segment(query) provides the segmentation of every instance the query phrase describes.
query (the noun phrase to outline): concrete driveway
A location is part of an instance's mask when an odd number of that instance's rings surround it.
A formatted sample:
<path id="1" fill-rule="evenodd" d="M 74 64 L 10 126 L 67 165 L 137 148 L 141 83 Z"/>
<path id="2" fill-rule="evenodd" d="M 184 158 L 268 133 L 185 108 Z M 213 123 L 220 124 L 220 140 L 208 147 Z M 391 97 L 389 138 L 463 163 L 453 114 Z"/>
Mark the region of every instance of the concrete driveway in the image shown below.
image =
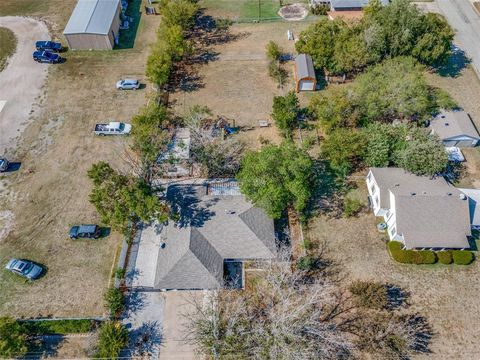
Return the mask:
<path id="1" fill-rule="evenodd" d="M 436 4 L 441 13 L 443 14 L 449 23 L 456 32 L 456 42 L 461 49 L 463 49 L 472 61 L 472 65 L 479 77 L 480 75 L 480 17 L 474 9 L 470 0 L 436 0 Z"/>
<path id="2" fill-rule="evenodd" d="M 165 299 L 165 313 L 163 333 L 162 344 L 160 351 L 160 360 L 191 360 L 202 359 L 202 357 L 195 354 L 193 345 L 189 344 L 185 341 L 186 335 L 186 320 L 185 315 L 191 312 L 192 306 L 189 302 L 192 296 L 203 297 L 205 292 L 201 291 L 189 292 L 183 291 L 172 291 L 164 293 Z"/>
<path id="3" fill-rule="evenodd" d="M 158 359 L 163 340 L 163 330 L 165 311 L 165 297 L 163 293 L 159 292 L 140 292 L 134 291 L 129 293 L 126 299 L 126 304 L 127 310 L 124 318 L 122 321 L 130 331 L 130 340 L 129 347 L 122 354 L 123 357 L 134 358 L 142 356 L 151 359 Z"/>
<path id="4" fill-rule="evenodd" d="M 15 53 L 9 60 L 8 65 L 0 74 L 0 156 L 6 152 L 10 148 L 14 148 L 16 143 L 16 139 L 27 124 L 30 119 L 30 112 L 37 96 L 40 95 L 42 87 L 46 78 L 49 64 L 39 64 L 33 61 L 32 54 L 36 40 L 49 40 L 50 38 L 47 26 L 42 22 L 28 18 L 7 16 L 9 17 L 0 17 L 0 27 L 5 27 L 13 31 L 17 38 L 17 48 Z"/>

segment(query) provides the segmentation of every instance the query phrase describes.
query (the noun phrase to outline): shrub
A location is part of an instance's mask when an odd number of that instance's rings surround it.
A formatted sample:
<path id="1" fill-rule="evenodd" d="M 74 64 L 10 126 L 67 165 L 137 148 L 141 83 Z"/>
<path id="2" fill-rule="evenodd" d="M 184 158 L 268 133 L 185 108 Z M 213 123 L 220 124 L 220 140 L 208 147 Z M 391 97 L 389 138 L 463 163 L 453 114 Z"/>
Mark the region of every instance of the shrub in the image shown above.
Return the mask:
<path id="1" fill-rule="evenodd" d="M 471 251 L 463 250 L 453 250 L 452 252 L 453 262 L 458 265 L 467 265 L 474 261 L 474 255 Z"/>
<path id="2" fill-rule="evenodd" d="M 317 265 L 317 261 L 316 259 L 312 257 L 307 255 L 307 256 L 302 257 L 297 260 L 297 264 L 296 265 L 299 270 L 311 271 L 312 270 L 316 269 Z"/>
<path id="3" fill-rule="evenodd" d="M 97 353 L 95 355 L 96 358 L 116 359 L 123 348 L 127 345 L 128 341 L 128 331 L 122 324 L 117 322 L 110 321 L 102 324 L 99 331 L 99 337 Z"/>
<path id="4" fill-rule="evenodd" d="M 282 50 L 279 45 L 275 42 L 273 41 L 269 41 L 266 46 L 266 54 L 268 58 L 268 59 L 277 61 L 280 60 L 282 54 Z"/>
<path id="5" fill-rule="evenodd" d="M 432 264 L 436 263 L 437 259 L 434 251 L 428 250 L 423 250 L 419 251 L 413 250 L 402 250 L 402 243 L 395 241 L 390 241 L 388 244 L 388 248 L 393 259 L 398 262 L 402 263 L 411 264 Z"/>
<path id="6" fill-rule="evenodd" d="M 117 317 L 121 314 L 124 309 L 124 296 L 121 290 L 114 287 L 110 287 L 107 291 L 104 296 L 105 305 L 109 312 L 112 317 Z"/>
<path id="7" fill-rule="evenodd" d="M 39 335 L 60 334 L 65 335 L 63 334 L 85 333 L 89 332 L 96 327 L 97 322 L 95 320 L 83 319 L 69 319 L 65 320 L 53 320 L 31 321 L 24 321 L 25 326 L 29 333 Z"/>
<path id="8" fill-rule="evenodd" d="M 440 263 L 445 264 L 447 265 L 452 263 L 453 262 L 452 253 L 451 251 L 438 251 L 440 252 L 436 252 L 436 254 Z"/>
<path id="9" fill-rule="evenodd" d="M 18 322 L 14 319 L 9 317 L 0 317 L 0 358 L 10 358 L 19 357 L 25 354 L 28 351 L 26 332 L 24 327 Z"/>
<path id="10" fill-rule="evenodd" d="M 113 274 L 113 277 L 116 279 L 121 280 L 125 278 L 126 274 L 126 269 L 119 267 L 117 268 L 116 268 Z"/>
<path id="11" fill-rule="evenodd" d="M 349 217 L 357 215 L 362 209 L 364 205 L 363 202 L 357 199 L 349 198 L 348 197 L 344 199 L 344 216 Z"/>
<path id="12" fill-rule="evenodd" d="M 366 281 L 355 281 L 349 286 L 349 290 L 355 297 L 355 301 L 359 306 L 374 309 L 384 309 L 388 304 L 388 292 L 386 286 L 382 284 L 376 282 Z"/>

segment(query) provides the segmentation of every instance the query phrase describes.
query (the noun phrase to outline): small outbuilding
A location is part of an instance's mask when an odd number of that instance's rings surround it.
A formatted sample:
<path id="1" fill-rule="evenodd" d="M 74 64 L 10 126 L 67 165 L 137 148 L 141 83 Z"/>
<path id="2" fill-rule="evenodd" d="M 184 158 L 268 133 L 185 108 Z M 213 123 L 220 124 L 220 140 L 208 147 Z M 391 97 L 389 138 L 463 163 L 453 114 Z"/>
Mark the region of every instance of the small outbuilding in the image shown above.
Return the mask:
<path id="1" fill-rule="evenodd" d="M 431 133 L 438 135 L 446 147 L 476 147 L 480 140 L 480 136 L 468 113 L 462 110 L 457 111 L 443 111 L 431 120 L 430 127 Z"/>
<path id="2" fill-rule="evenodd" d="M 313 64 L 311 56 L 306 54 L 299 54 L 295 59 L 294 71 L 294 75 L 296 86 L 296 92 L 305 91 L 314 91 L 316 88 L 317 82 L 315 74 L 315 70 Z"/>
<path id="3" fill-rule="evenodd" d="M 119 37 L 121 6 L 120 0 L 79 0 L 69 20 L 63 33 L 70 49 L 85 50 L 93 49 L 98 50 L 112 50 L 118 41 Z"/>

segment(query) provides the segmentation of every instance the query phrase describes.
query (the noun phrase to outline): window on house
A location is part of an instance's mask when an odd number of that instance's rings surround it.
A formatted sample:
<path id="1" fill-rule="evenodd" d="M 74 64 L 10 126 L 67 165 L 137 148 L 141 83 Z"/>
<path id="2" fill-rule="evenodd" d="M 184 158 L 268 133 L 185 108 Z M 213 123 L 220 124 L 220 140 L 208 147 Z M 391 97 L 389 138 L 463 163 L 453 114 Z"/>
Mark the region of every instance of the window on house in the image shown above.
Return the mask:
<path id="1" fill-rule="evenodd" d="M 370 189 L 371 189 L 372 196 L 373 195 L 374 195 L 376 191 L 376 188 L 374 184 L 373 184 Z"/>
<path id="2" fill-rule="evenodd" d="M 394 227 L 392 227 L 391 231 L 391 235 L 393 238 L 396 234 L 396 230 L 395 225 Z"/>

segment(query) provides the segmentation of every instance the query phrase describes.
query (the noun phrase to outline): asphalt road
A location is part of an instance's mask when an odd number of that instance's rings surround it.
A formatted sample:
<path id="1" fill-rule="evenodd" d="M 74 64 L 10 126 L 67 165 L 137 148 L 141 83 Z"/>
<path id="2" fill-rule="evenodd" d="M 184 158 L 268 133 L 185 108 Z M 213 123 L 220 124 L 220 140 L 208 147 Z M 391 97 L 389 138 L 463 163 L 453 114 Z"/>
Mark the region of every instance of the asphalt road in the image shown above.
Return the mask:
<path id="1" fill-rule="evenodd" d="M 469 0 L 436 0 L 437 5 L 440 10 L 454 29 L 456 32 L 456 41 L 458 46 L 466 52 L 467 56 L 471 58 L 472 62 L 471 64 L 479 77 L 480 77 L 480 17 L 474 9 L 473 6 Z"/>
<path id="2" fill-rule="evenodd" d="M 47 26 L 42 22 L 28 18 L 7 16 L 9 17 L 0 17 L 0 27 L 4 27 L 8 28 L 14 32 L 17 38 L 17 48 L 15 53 L 10 59 L 6 68 L 0 74 L 0 156 L 14 148 L 18 137 L 27 124 L 30 118 L 30 112 L 35 99 L 40 93 L 47 75 L 48 65 L 35 63 L 32 58 L 32 53 L 34 49 L 34 44 L 36 40 L 49 40 L 50 38 Z"/>

